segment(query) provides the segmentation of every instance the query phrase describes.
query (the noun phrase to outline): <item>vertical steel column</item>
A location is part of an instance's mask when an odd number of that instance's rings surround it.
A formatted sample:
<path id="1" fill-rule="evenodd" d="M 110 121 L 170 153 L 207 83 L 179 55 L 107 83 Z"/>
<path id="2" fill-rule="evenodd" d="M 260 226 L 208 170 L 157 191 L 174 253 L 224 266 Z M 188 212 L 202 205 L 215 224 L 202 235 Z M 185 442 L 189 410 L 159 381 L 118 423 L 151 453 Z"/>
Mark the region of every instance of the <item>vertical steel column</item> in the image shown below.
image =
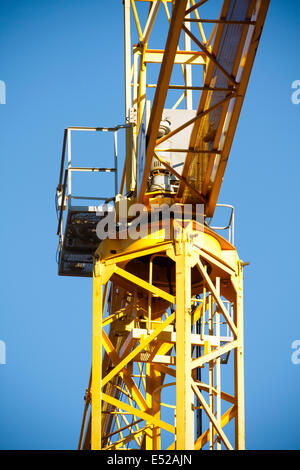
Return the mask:
<path id="1" fill-rule="evenodd" d="M 186 64 L 185 66 L 184 64 L 184 72 L 185 84 L 188 88 L 192 86 L 192 67 L 190 64 Z M 192 92 L 192 90 L 188 89 L 185 91 L 186 105 L 186 109 L 191 110 L 193 109 Z M 184 35 L 184 42 L 185 50 L 190 51 L 191 51 L 192 47 L 191 46 L 191 38 L 185 32 Z M 187 10 L 189 9 L 190 5 L 190 0 L 188 0 L 187 3 Z M 190 24 L 189 21 L 186 25 L 187 29 L 190 30 Z M 190 19 L 190 15 L 189 13 L 186 17 L 186 18 Z"/>
<path id="2" fill-rule="evenodd" d="M 209 364 L 209 405 L 213 415 L 215 411 L 215 403 L 213 390 L 214 388 L 214 361 L 210 361 Z M 212 294 L 209 294 L 209 311 L 208 315 L 209 333 L 210 337 L 214 335 L 214 304 Z M 209 445 L 210 450 L 214 450 L 214 429 L 212 421 L 210 419 L 209 423 L 210 441 L 210 447 Z M 207 353 L 211 353 L 211 345 L 207 340 L 207 345 L 205 349 Z"/>
<path id="3" fill-rule="evenodd" d="M 221 356 L 216 359 L 216 419 L 221 428 Z M 221 345 L 220 338 L 221 334 L 220 315 L 219 309 L 216 309 L 215 315 L 216 329 L 216 335 L 218 339 L 218 346 L 220 349 Z M 216 290 L 219 296 L 221 294 L 220 289 L 220 277 L 216 277 Z M 217 450 L 221 450 L 221 440 L 219 436 L 217 436 Z"/>
<path id="4" fill-rule="evenodd" d="M 146 401 L 148 406 L 152 413 L 155 418 L 160 419 L 161 415 L 161 394 L 160 389 L 162 384 L 161 377 L 161 373 L 155 369 L 154 365 L 146 362 Z M 161 432 L 160 428 L 156 426 L 152 426 L 151 428 L 146 431 L 145 444 L 146 450 L 159 450 L 160 448 Z"/>
<path id="5" fill-rule="evenodd" d="M 67 197 L 68 204 L 68 208 L 70 208 L 71 202 L 71 194 L 72 190 L 71 185 L 72 178 L 71 163 L 71 130 L 69 129 L 68 128 L 67 133 L 68 151 L 67 155 L 68 159 L 68 194 L 67 192 L 68 198 Z M 62 201 L 62 205 L 64 203 L 63 199 Z"/>
<path id="6" fill-rule="evenodd" d="M 131 75 L 131 24 L 130 17 L 131 11 L 130 4 L 130 0 L 124 0 L 124 48 L 125 70 L 125 115 L 126 123 L 130 123 L 130 113 L 132 106 L 132 95 L 131 84 L 132 80 Z M 124 166 L 124 177 L 126 174 L 126 191 L 127 193 L 135 189 L 135 159 L 133 147 L 133 131 L 132 127 L 128 127 L 125 132 L 126 132 L 126 163 Z M 122 185 L 120 189 L 120 193 L 124 192 L 125 182 L 122 177 Z"/>
<path id="7" fill-rule="evenodd" d="M 101 266 L 99 259 L 95 259 L 94 263 L 93 282 L 93 324 L 92 341 L 93 339 L 92 348 L 92 386 L 91 401 L 92 405 L 91 412 L 91 450 L 101 450 L 101 406 L 102 384 L 102 315 L 103 311 L 102 304 L 102 289 Z"/>
<path id="8" fill-rule="evenodd" d="M 179 250 L 175 260 L 176 262 L 176 450 L 190 450 L 194 448 L 194 413 L 192 408 L 193 398 L 193 393 L 191 385 L 191 269 L 189 251 L 189 243 L 185 241 L 181 243 L 177 243 Z"/>
<path id="9" fill-rule="evenodd" d="M 124 0 L 124 50 L 125 72 L 125 118 L 128 119 L 130 114 L 130 109 L 132 105 L 131 102 L 131 94 L 132 96 L 131 89 L 131 36 L 130 13 L 130 0 Z"/>
<path id="10" fill-rule="evenodd" d="M 245 415 L 244 392 L 244 346 L 243 311 L 243 269 L 242 262 L 238 260 L 238 268 L 234 283 L 233 284 L 236 291 L 236 300 L 234 310 L 234 319 L 238 332 L 237 339 L 238 345 L 234 352 L 235 383 L 236 410 L 235 431 L 235 448 L 241 450 L 245 450 Z"/>
<path id="11" fill-rule="evenodd" d="M 113 132 L 114 136 L 114 156 L 115 174 L 115 195 L 119 194 L 118 193 L 118 152 L 117 137 L 118 131 L 116 130 Z"/>

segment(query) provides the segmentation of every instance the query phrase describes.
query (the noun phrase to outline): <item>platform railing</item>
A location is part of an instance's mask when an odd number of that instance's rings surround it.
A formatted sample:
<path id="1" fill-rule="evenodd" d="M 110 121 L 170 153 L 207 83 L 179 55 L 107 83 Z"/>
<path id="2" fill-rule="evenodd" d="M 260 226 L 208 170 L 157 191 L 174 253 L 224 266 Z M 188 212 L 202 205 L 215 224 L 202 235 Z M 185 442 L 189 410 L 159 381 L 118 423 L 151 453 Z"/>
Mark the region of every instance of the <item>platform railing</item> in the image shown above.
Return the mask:
<path id="1" fill-rule="evenodd" d="M 108 201 L 108 198 L 103 196 L 79 196 L 72 194 L 72 173 L 77 172 L 88 172 L 92 173 L 97 172 L 114 173 L 114 198 L 118 191 L 118 143 L 117 136 L 120 129 L 131 127 L 131 124 L 123 124 L 113 127 L 75 127 L 73 126 L 65 128 L 64 133 L 62 152 L 60 169 L 59 180 L 56 190 L 56 199 L 58 214 L 58 221 L 57 234 L 59 237 L 60 247 L 63 240 L 63 228 L 64 222 L 63 217 L 63 213 L 66 208 L 70 209 L 72 206 L 72 200 Z M 113 152 L 114 166 L 110 167 L 72 167 L 72 144 L 71 140 L 72 132 L 79 132 L 77 131 L 90 132 L 112 132 L 114 136 Z"/>
<path id="2" fill-rule="evenodd" d="M 216 207 L 222 207 L 230 209 L 230 213 L 228 221 L 228 223 L 222 226 L 214 226 L 210 224 L 212 224 L 214 219 L 212 218 L 209 222 L 207 221 L 210 228 L 217 231 L 223 231 L 227 230 L 227 238 L 229 242 L 233 245 L 234 245 L 234 226 L 235 222 L 234 211 L 234 206 L 233 206 L 229 204 L 216 204 Z"/>

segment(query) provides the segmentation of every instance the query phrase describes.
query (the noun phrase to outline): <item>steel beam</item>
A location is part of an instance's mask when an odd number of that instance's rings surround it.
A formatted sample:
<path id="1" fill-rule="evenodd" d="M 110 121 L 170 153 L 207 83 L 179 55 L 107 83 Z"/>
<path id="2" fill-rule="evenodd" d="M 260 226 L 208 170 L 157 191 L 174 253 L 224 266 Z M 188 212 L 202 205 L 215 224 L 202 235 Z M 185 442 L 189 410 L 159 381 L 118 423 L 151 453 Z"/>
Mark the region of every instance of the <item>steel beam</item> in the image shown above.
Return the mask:
<path id="1" fill-rule="evenodd" d="M 145 163 L 141 185 L 137 198 L 139 202 L 143 202 L 145 192 L 151 163 L 153 156 L 153 152 L 156 145 L 157 137 L 169 84 L 172 72 L 183 20 L 186 8 L 187 0 L 176 0 L 173 11 L 165 49 L 154 98 L 148 126 L 147 139 L 146 156 Z"/>

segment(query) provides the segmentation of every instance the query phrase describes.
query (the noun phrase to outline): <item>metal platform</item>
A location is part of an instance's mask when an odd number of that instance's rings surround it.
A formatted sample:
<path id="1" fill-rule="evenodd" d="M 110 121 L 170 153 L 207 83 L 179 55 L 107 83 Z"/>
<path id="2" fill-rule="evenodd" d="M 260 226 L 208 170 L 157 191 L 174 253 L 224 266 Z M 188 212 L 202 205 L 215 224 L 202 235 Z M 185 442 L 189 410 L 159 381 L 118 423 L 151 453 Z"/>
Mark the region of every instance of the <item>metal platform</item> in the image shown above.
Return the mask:
<path id="1" fill-rule="evenodd" d="M 114 209 L 113 201 L 118 191 L 118 169 L 117 136 L 119 129 L 129 127 L 126 125 L 120 125 L 113 128 L 99 127 L 69 127 L 65 129 L 63 143 L 59 182 L 56 191 L 56 200 L 58 219 L 57 235 L 59 236 L 58 257 L 58 271 L 59 275 L 83 277 L 91 277 L 93 270 L 93 254 L 101 241 L 96 234 L 96 228 L 99 221 Z M 114 135 L 114 166 L 109 168 L 105 167 L 73 167 L 71 155 L 71 132 L 78 131 L 112 132 Z M 72 172 L 110 173 L 114 173 L 114 185 L 111 197 L 79 196 L 72 194 Z M 98 205 L 86 205 L 91 201 Z M 100 181 L 98 186 L 101 187 Z"/>
<path id="2" fill-rule="evenodd" d="M 56 194 L 58 221 L 57 235 L 59 236 L 58 259 L 58 273 L 63 276 L 92 277 L 93 271 L 93 255 L 101 241 L 96 232 L 98 222 L 110 212 L 114 210 L 114 203 L 115 197 L 118 193 L 118 169 L 117 136 L 119 129 L 131 126 L 126 124 L 117 126 L 113 128 L 100 128 L 70 127 L 65 129 L 64 135 L 59 182 L 57 187 Z M 71 146 L 71 133 L 75 131 L 98 131 L 114 133 L 114 166 L 109 168 L 105 167 L 72 167 Z M 101 197 L 89 195 L 81 196 L 72 194 L 72 172 L 109 173 L 114 173 L 114 190 L 110 197 Z M 214 230 L 228 230 L 228 241 L 233 244 L 234 220 L 234 214 L 233 207 L 225 204 L 217 204 L 231 211 L 229 222 L 224 226 L 210 226 Z M 92 201 L 98 205 L 87 205 Z"/>

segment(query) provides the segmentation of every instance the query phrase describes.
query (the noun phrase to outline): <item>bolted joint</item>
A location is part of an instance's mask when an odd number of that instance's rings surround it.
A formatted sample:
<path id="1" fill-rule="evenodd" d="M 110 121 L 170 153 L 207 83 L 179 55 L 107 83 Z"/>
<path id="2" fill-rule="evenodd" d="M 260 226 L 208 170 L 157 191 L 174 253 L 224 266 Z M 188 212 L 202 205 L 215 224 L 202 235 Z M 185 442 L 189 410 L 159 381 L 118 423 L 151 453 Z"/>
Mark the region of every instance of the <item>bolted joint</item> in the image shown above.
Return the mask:
<path id="1" fill-rule="evenodd" d="M 91 401 L 91 390 L 88 389 L 87 388 L 84 396 L 84 401 L 85 399 L 86 403 L 90 403 Z"/>

